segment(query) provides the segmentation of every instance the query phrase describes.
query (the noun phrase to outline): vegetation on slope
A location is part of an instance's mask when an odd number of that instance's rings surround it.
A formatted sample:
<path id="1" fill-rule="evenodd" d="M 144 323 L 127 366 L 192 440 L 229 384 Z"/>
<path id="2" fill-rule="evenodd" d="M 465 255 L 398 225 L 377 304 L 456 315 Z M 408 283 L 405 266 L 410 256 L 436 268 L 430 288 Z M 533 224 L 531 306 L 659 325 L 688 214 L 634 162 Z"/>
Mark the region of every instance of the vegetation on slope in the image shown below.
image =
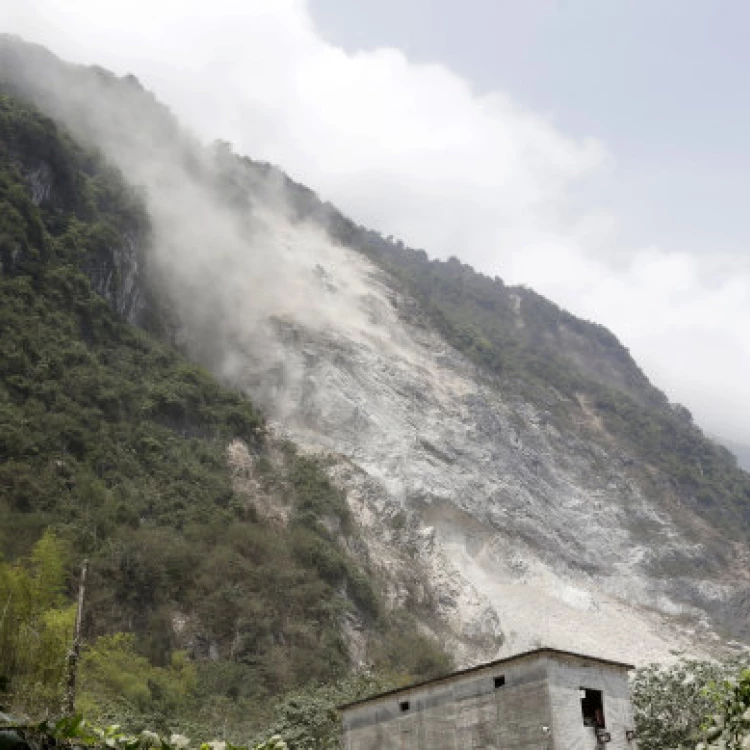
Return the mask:
<path id="1" fill-rule="evenodd" d="M 409 618 L 385 614 L 371 579 L 346 551 L 341 541 L 353 535 L 344 498 L 330 483 L 318 462 L 297 453 L 292 446 L 274 446 L 264 434 L 262 418 L 244 396 L 224 388 L 173 349 L 118 318 L 117 282 L 108 301 L 94 291 L 90 278 L 124 246 L 126 232 L 147 240 L 149 219 L 136 193 L 99 157 L 80 148 L 50 120 L 0 90 L 0 549 L 7 562 L 0 564 L 0 703 L 37 711 L 58 708 L 60 667 L 71 625 L 72 575 L 83 556 L 91 558 L 90 598 L 84 627 L 89 648 L 83 659 L 84 704 L 92 715 L 116 718 L 137 728 L 147 721 L 156 728 L 203 720 L 201 733 L 220 720 L 227 735 L 268 719 L 268 697 L 345 677 L 351 667 L 341 622 L 355 616 L 371 633 L 371 659 L 385 671 L 421 676 L 445 669 L 449 661 L 433 642 L 417 633 Z M 259 515 L 251 498 L 235 493 L 226 454 L 228 442 L 243 440 L 260 472 L 259 492 L 270 491 L 289 512 L 285 523 L 272 523 Z M 45 181 L 35 196 L 34 175 L 42 169 Z"/>

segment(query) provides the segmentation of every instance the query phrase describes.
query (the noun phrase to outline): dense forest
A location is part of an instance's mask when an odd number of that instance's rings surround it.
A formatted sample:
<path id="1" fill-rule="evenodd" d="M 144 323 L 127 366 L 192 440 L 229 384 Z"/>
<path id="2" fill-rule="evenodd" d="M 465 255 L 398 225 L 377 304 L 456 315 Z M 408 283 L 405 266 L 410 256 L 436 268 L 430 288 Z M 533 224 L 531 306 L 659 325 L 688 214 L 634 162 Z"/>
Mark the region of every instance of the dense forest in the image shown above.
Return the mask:
<path id="1" fill-rule="evenodd" d="M 375 579 L 346 550 L 357 541 L 343 496 L 328 480 L 321 463 L 266 435 L 263 419 L 246 397 L 225 388 L 152 333 L 132 327 L 116 314 L 117 299 L 105 299 L 92 288 L 90 271 L 106 264 L 129 232 L 148 240 L 148 218 L 138 196 L 100 156 L 79 147 L 56 123 L 4 92 L 0 98 L 0 547 L 5 562 L 0 563 L 0 704 L 37 713 L 58 706 L 61 671 L 72 623 L 76 572 L 84 556 L 92 561 L 84 628 L 87 647 L 83 656 L 81 705 L 92 715 L 154 726 L 198 724 L 204 733 L 251 731 L 268 721 L 268 698 L 344 677 L 352 667 L 341 624 L 352 617 L 371 635 L 369 658 L 376 670 L 397 681 L 446 669 L 450 662 L 437 645 L 419 633 L 407 614 L 384 611 Z M 231 441 L 241 441 L 251 462 L 257 494 L 273 498 L 285 511 L 283 523 L 258 513 L 256 496 L 236 492 L 226 450 Z M 50 192 L 36 201 L 28 175 L 42 162 L 50 166 Z"/>

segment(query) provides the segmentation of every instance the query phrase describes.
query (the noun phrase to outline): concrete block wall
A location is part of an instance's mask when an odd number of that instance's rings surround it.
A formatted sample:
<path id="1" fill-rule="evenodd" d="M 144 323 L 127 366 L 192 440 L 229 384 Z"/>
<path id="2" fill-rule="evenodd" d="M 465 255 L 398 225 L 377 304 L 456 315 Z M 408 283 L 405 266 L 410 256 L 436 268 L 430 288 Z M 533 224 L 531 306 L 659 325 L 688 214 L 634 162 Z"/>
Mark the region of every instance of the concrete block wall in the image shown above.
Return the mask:
<path id="1" fill-rule="evenodd" d="M 553 732 L 556 739 L 555 750 L 584 750 L 597 748 L 593 729 L 582 725 L 579 688 L 587 688 L 602 691 L 606 730 L 611 736 L 611 742 L 606 743 L 607 750 L 637 750 L 637 741 L 626 739 L 626 730 L 634 729 L 634 725 L 627 670 L 583 659 L 562 657 L 549 659 L 548 670 L 553 718 Z"/>
<path id="2" fill-rule="evenodd" d="M 529 661 L 491 667 L 460 678 L 451 679 L 404 691 L 372 701 L 344 712 L 345 746 L 348 750 L 451 750 L 475 748 L 485 750 L 552 750 L 542 727 L 551 725 L 552 721 L 546 671 L 541 664 Z M 495 688 L 495 676 L 504 676 L 505 685 Z M 407 700 L 410 709 L 403 712 L 400 706 Z"/>

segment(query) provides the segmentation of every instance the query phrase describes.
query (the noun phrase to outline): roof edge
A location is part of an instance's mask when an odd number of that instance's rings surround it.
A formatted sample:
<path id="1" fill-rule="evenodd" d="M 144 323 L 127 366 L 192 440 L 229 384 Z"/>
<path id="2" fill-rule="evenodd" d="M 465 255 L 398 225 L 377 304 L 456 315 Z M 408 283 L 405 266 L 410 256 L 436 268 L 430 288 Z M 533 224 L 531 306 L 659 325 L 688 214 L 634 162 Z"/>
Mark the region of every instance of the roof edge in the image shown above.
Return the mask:
<path id="1" fill-rule="evenodd" d="M 377 700 L 426 686 L 450 680 L 458 676 L 462 676 L 511 662 L 516 660 L 533 656 L 549 655 L 578 658 L 631 671 L 636 667 L 631 664 L 589 655 L 548 647 L 542 647 L 513 655 L 452 672 L 444 675 L 408 685 L 344 704 L 339 706 L 337 710 L 342 711 Z"/>

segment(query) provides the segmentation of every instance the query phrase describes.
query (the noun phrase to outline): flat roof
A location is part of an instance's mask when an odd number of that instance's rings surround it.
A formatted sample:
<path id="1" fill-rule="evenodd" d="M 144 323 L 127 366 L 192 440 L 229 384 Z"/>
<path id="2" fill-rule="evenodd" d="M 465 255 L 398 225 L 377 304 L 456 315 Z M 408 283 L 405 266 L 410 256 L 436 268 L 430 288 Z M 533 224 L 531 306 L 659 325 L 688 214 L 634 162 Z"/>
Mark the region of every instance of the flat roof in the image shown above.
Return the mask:
<path id="1" fill-rule="evenodd" d="M 339 706 L 339 710 L 345 710 L 377 700 L 409 691 L 429 685 L 446 682 L 458 677 L 501 665 L 527 657 L 546 655 L 555 656 L 572 657 L 629 670 L 635 669 L 634 665 L 626 663 L 563 650 L 547 647 L 535 649 L 449 673 L 445 675 L 404 686 Z"/>

